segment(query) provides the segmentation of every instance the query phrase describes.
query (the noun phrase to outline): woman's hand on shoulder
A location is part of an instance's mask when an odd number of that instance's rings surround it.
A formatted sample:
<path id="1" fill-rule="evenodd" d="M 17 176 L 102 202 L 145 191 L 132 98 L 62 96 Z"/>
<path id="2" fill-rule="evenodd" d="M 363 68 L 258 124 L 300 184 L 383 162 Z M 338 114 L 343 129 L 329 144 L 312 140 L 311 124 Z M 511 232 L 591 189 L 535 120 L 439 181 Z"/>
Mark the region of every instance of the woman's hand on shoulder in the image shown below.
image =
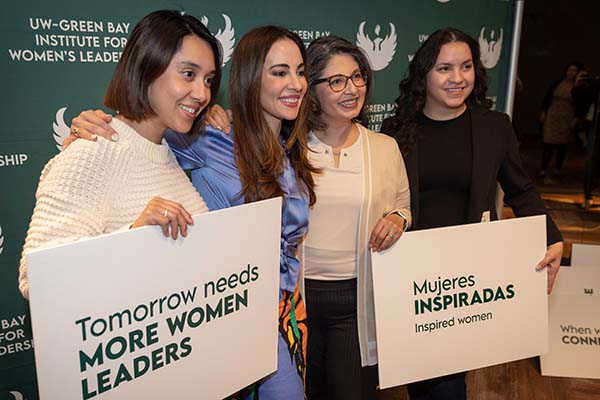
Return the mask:
<path id="1" fill-rule="evenodd" d="M 231 128 L 232 118 L 231 110 L 226 110 L 218 104 L 214 104 L 210 109 L 208 109 L 204 118 L 204 124 L 209 125 L 228 134 L 231 132 Z"/>
<path id="2" fill-rule="evenodd" d="M 113 117 L 101 110 L 87 110 L 82 112 L 71 121 L 70 135 L 63 144 L 63 149 L 79 138 L 91 141 L 96 141 L 98 136 L 102 136 L 108 140 L 114 141 L 118 141 L 119 137 L 118 133 L 109 125 Z"/>
<path id="3" fill-rule="evenodd" d="M 392 213 L 381 218 L 374 227 L 369 240 L 369 249 L 372 251 L 379 252 L 390 248 L 401 236 L 404 231 L 405 220 L 399 215 L 395 213 Z"/>
<path id="4" fill-rule="evenodd" d="M 152 225 L 159 225 L 161 228 L 165 237 L 171 236 L 173 240 L 177 240 L 179 232 L 183 237 L 187 237 L 187 225 L 193 225 L 193 220 L 191 215 L 181 204 L 159 197 L 154 197 L 148 204 L 136 220 L 131 226 L 132 229 L 143 226 Z"/>

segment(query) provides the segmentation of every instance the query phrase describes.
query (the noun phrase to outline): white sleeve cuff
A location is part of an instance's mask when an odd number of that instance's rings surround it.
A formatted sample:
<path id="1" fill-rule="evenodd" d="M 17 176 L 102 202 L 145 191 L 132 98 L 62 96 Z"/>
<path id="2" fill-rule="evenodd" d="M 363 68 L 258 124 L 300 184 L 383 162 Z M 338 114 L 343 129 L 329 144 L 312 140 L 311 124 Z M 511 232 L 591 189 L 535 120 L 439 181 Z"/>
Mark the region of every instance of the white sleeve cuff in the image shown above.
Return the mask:
<path id="1" fill-rule="evenodd" d="M 398 210 L 394 210 L 387 213 L 386 212 L 386 217 L 392 214 L 396 214 L 401 217 L 404 221 L 403 233 L 404 232 L 408 229 L 408 219 L 406 215 L 402 211 Z"/>

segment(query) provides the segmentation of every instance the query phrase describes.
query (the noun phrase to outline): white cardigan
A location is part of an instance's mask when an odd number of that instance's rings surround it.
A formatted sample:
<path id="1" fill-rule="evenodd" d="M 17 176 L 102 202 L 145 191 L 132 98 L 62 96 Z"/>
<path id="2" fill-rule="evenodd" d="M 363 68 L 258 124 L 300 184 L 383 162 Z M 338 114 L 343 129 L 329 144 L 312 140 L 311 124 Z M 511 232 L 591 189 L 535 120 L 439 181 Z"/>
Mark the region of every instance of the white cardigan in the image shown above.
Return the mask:
<path id="1" fill-rule="evenodd" d="M 370 251 L 368 249 L 369 237 L 375 225 L 383 216 L 393 211 L 399 211 L 407 217 L 407 225 L 411 223 L 410 204 L 410 195 L 408 179 L 404 163 L 396 141 L 389 136 L 371 131 L 357 123 L 363 146 L 363 197 L 359 221 L 359 232 L 356 251 L 357 267 L 357 311 L 358 329 L 362 366 L 377 364 L 377 354 Z M 317 150 L 312 147 L 308 153 L 308 157 L 315 167 L 320 167 L 312 150 Z M 316 189 L 317 203 L 319 198 L 319 188 Z M 301 252 L 304 253 L 304 245 Z"/>

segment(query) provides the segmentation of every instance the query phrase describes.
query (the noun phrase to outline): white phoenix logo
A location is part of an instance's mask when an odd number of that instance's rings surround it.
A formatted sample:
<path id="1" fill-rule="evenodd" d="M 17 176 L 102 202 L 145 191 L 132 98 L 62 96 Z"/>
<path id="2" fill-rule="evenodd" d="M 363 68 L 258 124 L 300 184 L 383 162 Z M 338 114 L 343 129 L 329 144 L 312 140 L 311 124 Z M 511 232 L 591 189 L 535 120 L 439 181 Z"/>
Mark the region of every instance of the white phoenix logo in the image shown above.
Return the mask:
<path id="1" fill-rule="evenodd" d="M 53 128 L 54 132 L 53 136 L 57 147 L 59 151 L 62 151 L 63 145 L 64 140 L 70 135 L 70 130 L 64 121 L 64 113 L 67 109 L 67 107 L 62 107 L 57 111 L 56 116 L 56 120 L 53 124 Z"/>
<path id="2" fill-rule="evenodd" d="M 2 228 L 0 225 L 0 254 L 2 254 L 3 250 L 4 237 L 2 233 Z"/>
<path id="3" fill-rule="evenodd" d="M 228 62 L 232 54 L 235 43 L 235 30 L 232 25 L 230 18 L 226 14 L 222 14 L 225 21 L 225 27 L 222 32 L 220 28 L 214 36 L 218 39 L 221 45 L 223 52 L 223 67 Z M 201 22 L 208 28 L 208 19 L 205 15 L 201 18 Z"/>
<path id="4" fill-rule="evenodd" d="M 380 25 L 376 25 L 374 32 L 376 36 L 372 41 L 369 36 L 364 33 L 365 20 L 359 26 L 359 30 L 356 36 L 357 40 L 356 44 L 363 49 L 369 58 L 372 67 L 374 71 L 382 70 L 388 66 L 392 59 L 395 53 L 397 41 L 397 37 L 395 31 L 395 26 L 391 23 L 389 23 L 391 33 L 383 38 L 379 37 L 381 28 Z"/>
<path id="5" fill-rule="evenodd" d="M 489 43 L 484 35 L 485 27 L 483 27 L 480 33 L 479 40 L 478 38 L 481 54 L 481 60 L 484 66 L 488 69 L 494 68 L 497 64 L 499 60 L 501 52 L 502 47 L 503 35 L 503 31 L 504 30 L 500 29 L 500 35 L 498 39 L 494 39 L 495 33 L 493 29 L 490 34 L 490 38 Z"/>

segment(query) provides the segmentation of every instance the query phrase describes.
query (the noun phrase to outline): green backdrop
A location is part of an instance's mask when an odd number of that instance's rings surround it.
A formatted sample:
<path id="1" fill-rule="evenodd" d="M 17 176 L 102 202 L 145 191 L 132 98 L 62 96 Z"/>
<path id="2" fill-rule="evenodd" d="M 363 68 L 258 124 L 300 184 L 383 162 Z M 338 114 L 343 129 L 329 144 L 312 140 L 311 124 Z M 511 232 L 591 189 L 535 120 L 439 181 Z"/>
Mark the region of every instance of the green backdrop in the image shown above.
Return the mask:
<path id="1" fill-rule="evenodd" d="M 481 41 L 483 57 L 491 78 L 489 95 L 496 100 L 497 109 L 503 110 L 508 74 L 514 2 L 495 0 L 369 0 L 280 2 L 273 0 L 203 2 L 198 0 L 158 1 L 107 0 L 100 2 L 84 2 L 72 0 L 34 1 L 27 2 L 4 2 L 0 9 L 0 68 L 4 101 L 0 113 L 4 126 L 0 133 L 0 399 L 37 399 L 32 338 L 27 304 L 17 289 L 18 263 L 34 202 L 34 196 L 40 172 L 45 163 L 58 152 L 70 120 L 82 110 L 101 107 L 103 94 L 127 37 L 134 25 L 144 15 L 156 9 L 180 9 L 198 17 L 205 17 L 210 30 L 221 37 L 224 48 L 231 49 L 243 34 L 255 25 L 280 24 L 298 32 L 306 43 L 321 35 L 336 34 L 357 43 L 367 51 L 376 70 L 370 115 L 370 127 L 377 130 L 383 118 L 390 114 L 399 83 L 414 52 L 433 30 L 448 26 L 460 28 Z M 227 85 L 223 83 L 219 101 L 227 106 Z M 228 80 L 229 61 L 225 64 L 224 83 Z"/>

